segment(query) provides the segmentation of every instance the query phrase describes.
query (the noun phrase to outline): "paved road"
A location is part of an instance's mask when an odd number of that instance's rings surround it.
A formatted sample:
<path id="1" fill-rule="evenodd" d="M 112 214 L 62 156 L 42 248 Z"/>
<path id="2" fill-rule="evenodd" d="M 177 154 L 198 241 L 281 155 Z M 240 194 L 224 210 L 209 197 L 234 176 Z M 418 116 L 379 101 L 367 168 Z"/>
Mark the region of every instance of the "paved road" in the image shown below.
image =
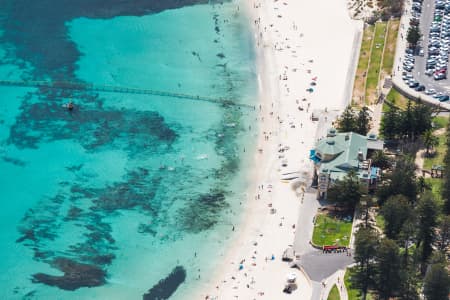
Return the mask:
<path id="1" fill-rule="evenodd" d="M 347 256 L 346 253 L 333 253 L 325 254 L 320 251 L 315 251 L 301 256 L 301 263 L 304 269 L 307 273 L 311 280 L 319 282 L 327 278 L 336 272 L 336 270 L 345 269 L 349 265 L 354 263 L 353 256 Z"/>

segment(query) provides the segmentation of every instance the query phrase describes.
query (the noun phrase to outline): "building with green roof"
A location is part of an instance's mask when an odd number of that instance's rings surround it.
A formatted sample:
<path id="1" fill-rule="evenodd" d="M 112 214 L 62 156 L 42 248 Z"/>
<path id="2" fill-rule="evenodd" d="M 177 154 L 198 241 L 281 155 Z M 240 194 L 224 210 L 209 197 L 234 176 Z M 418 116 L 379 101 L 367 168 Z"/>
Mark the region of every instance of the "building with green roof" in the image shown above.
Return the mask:
<path id="1" fill-rule="evenodd" d="M 364 188 L 368 191 L 374 188 L 379 177 L 379 169 L 371 166 L 371 161 L 368 157 L 368 152 L 376 150 L 383 150 L 383 141 L 378 140 L 375 135 L 371 134 L 364 136 L 353 132 L 339 133 L 332 127 L 328 132 L 326 137 L 319 140 L 314 150 L 311 151 L 311 158 L 315 163 L 315 176 L 317 184 L 318 196 L 319 199 L 326 199 L 328 188 L 337 180 L 343 179 L 349 170 L 354 170 L 357 174 Z"/>

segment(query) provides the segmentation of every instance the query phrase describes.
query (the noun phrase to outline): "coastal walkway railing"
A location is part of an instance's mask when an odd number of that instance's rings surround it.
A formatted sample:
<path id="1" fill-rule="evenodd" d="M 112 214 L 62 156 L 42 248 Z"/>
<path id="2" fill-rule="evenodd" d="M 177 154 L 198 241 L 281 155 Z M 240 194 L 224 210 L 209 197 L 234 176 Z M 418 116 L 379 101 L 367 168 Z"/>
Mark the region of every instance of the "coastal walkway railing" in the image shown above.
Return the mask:
<path id="1" fill-rule="evenodd" d="M 148 89 L 106 85 L 98 85 L 80 82 L 56 81 L 31 81 L 9 80 L 0 80 L 0 86 L 11 86 L 34 87 L 38 87 L 60 89 L 65 89 L 87 91 L 118 93 L 136 94 L 151 95 L 191 100 L 208 102 L 223 105 L 236 106 L 246 108 L 254 108 L 253 106 L 246 104 L 238 103 L 230 99 L 216 98 L 204 96 L 162 91 Z"/>

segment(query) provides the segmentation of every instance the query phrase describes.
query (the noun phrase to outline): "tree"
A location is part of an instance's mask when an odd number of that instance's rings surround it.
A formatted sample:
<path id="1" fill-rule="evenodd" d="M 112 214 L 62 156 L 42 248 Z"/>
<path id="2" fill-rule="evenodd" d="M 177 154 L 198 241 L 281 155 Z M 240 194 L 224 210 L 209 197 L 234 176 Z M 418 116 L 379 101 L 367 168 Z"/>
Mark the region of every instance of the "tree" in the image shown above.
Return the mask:
<path id="1" fill-rule="evenodd" d="M 403 1 L 395 0 L 383 0 L 382 3 L 383 11 L 385 11 L 385 14 L 395 17 L 397 17 L 401 16 L 402 11 L 403 7 Z"/>
<path id="2" fill-rule="evenodd" d="M 369 110 L 365 105 L 358 113 L 356 120 L 355 128 L 355 132 L 365 136 L 369 132 L 370 128 L 370 124 L 371 118 L 369 114 Z"/>
<path id="3" fill-rule="evenodd" d="M 410 243 L 415 240 L 417 229 L 417 227 L 415 215 L 414 213 L 410 218 L 405 221 L 402 227 L 402 229 L 398 237 L 397 241 L 398 241 L 400 245 L 403 245 L 404 251 L 404 259 L 403 264 L 408 267 L 409 261 L 409 251 Z"/>
<path id="4" fill-rule="evenodd" d="M 401 134 L 403 138 L 409 138 L 410 140 L 414 140 L 415 136 L 416 129 L 416 125 L 414 113 L 414 109 L 411 100 L 408 100 L 406 110 L 401 113 Z"/>
<path id="5" fill-rule="evenodd" d="M 382 151 L 380 150 L 378 150 L 373 152 L 371 158 L 372 162 L 372 166 L 380 168 L 384 170 L 390 168 L 392 164 L 392 162 L 390 158 Z"/>
<path id="6" fill-rule="evenodd" d="M 423 103 L 419 100 L 414 106 L 413 109 L 414 129 L 415 127 L 414 136 L 418 136 L 421 135 L 428 130 L 432 129 L 432 109 L 427 105 Z"/>
<path id="7" fill-rule="evenodd" d="M 416 265 L 408 264 L 403 264 L 401 267 L 401 283 L 399 287 L 399 299 L 404 300 L 418 300 L 419 298 L 418 292 L 419 282 L 420 275 L 417 271 Z"/>
<path id="8" fill-rule="evenodd" d="M 416 177 L 415 173 L 416 167 L 414 161 L 409 157 L 404 157 L 396 160 L 396 166 L 392 173 L 388 176 L 385 184 L 379 188 L 377 192 L 379 199 L 380 204 L 383 204 L 390 196 L 394 195 L 401 194 L 407 197 L 410 202 L 415 203 L 417 196 L 417 188 Z"/>
<path id="9" fill-rule="evenodd" d="M 433 261 L 428 270 L 425 277 L 424 282 L 424 294 L 427 300 L 448 300 L 448 296 L 450 291 L 450 277 L 447 268 L 446 264 L 446 260 L 444 256 L 440 254 L 433 258 Z"/>
<path id="10" fill-rule="evenodd" d="M 418 232 L 417 237 L 418 241 L 417 246 L 420 250 L 420 260 L 422 263 L 422 268 L 430 256 L 432 252 L 432 245 L 435 239 L 435 231 L 437 224 L 437 219 L 439 212 L 439 208 L 431 192 L 425 192 L 421 197 L 417 206 L 418 228 Z"/>
<path id="11" fill-rule="evenodd" d="M 396 195 L 388 198 L 381 208 L 381 214 L 385 221 L 384 231 L 387 237 L 391 239 L 396 239 L 401 231 L 405 222 L 413 216 L 413 210 L 406 197 L 402 195 Z"/>
<path id="12" fill-rule="evenodd" d="M 356 127 L 357 129 L 356 122 L 356 118 L 355 113 L 350 105 L 346 107 L 346 108 L 338 120 L 337 128 L 339 132 L 356 132 Z"/>
<path id="13" fill-rule="evenodd" d="M 437 232 L 436 241 L 436 246 L 437 250 L 441 251 L 441 253 L 446 254 L 446 253 L 449 249 L 450 245 L 450 215 L 445 215 L 447 216 L 442 216 L 442 219 L 440 220 Z"/>
<path id="14" fill-rule="evenodd" d="M 342 205 L 346 205 L 350 206 L 354 208 L 361 198 L 362 194 L 361 188 L 357 174 L 354 170 L 350 170 L 346 175 L 343 180 L 338 180 L 332 185 L 328 191 L 328 199 L 333 200 Z"/>
<path id="15" fill-rule="evenodd" d="M 432 112 L 431 108 L 427 106 L 420 101 L 416 104 L 414 104 L 409 100 L 405 111 L 401 111 L 394 106 L 390 107 L 388 111 L 384 115 L 382 119 L 381 132 L 386 139 L 390 139 L 407 138 L 414 141 L 419 135 L 432 128 Z"/>
<path id="16" fill-rule="evenodd" d="M 439 145 L 439 141 L 438 137 L 434 135 L 432 129 L 425 131 L 422 136 L 422 140 L 424 145 L 426 148 L 426 154 L 429 155 L 429 150 Z"/>
<path id="17" fill-rule="evenodd" d="M 407 33 L 407 40 L 409 44 L 413 47 L 415 47 L 420 39 L 421 37 L 421 35 L 420 30 L 418 26 L 410 26 L 410 27 Z"/>
<path id="18" fill-rule="evenodd" d="M 377 272 L 375 288 L 378 292 L 379 298 L 387 300 L 391 297 L 398 293 L 399 288 L 401 283 L 401 260 L 399 252 L 399 248 L 395 241 L 391 240 L 387 238 L 382 239 L 378 248 L 376 260 L 376 270 Z"/>
<path id="19" fill-rule="evenodd" d="M 387 112 L 383 115 L 381 125 L 381 132 L 385 139 L 395 139 L 398 135 L 400 123 L 399 121 L 400 119 L 400 114 L 398 108 L 394 106 L 393 106 L 389 108 Z"/>
<path id="20" fill-rule="evenodd" d="M 355 246 L 354 257 L 356 264 L 355 269 L 355 273 L 351 280 L 353 286 L 354 286 L 362 291 L 362 299 L 365 300 L 369 288 L 373 287 L 376 279 L 375 266 L 375 258 L 376 258 L 379 241 L 379 235 L 375 230 L 368 227 L 364 227 L 359 229 L 355 236 Z"/>
<path id="21" fill-rule="evenodd" d="M 416 180 L 417 184 L 417 188 L 420 193 L 422 193 L 426 191 L 426 190 L 430 190 L 432 189 L 431 184 L 427 182 L 423 176 L 421 176 Z"/>
<path id="22" fill-rule="evenodd" d="M 444 162 L 444 166 L 445 166 L 443 175 L 443 186 L 441 194 L 444 201 L 444 213 L 446 214 L 450 214 L 450 121 L 447 126 L 446 135 L 446 153 L 443 160 Z"/>

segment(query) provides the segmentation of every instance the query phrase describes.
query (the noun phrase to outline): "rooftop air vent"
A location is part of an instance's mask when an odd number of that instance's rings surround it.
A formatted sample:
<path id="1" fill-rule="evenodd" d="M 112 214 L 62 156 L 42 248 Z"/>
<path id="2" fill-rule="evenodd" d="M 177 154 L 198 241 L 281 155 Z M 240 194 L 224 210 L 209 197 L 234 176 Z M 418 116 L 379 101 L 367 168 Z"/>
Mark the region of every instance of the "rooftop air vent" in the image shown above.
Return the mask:
<path id="1" fill-rule="evenodd" d="M 336 136 L 336 129 L 334 128 L 330 128 L 328 131 L 327 135 L 328 137 L 332 137 Z"/>

